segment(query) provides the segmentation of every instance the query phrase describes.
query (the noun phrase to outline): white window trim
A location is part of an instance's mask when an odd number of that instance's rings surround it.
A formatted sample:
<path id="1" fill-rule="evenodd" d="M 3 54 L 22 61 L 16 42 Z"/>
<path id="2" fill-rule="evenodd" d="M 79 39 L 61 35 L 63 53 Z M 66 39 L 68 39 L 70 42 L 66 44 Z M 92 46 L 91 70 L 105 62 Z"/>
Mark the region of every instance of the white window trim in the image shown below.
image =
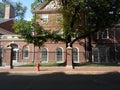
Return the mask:
<path id="1" fill-rule="evenodd" d="M 107 28 L 106 33 L 107 31 L 107 36 L 108 37 L 104 38 L 103 35 L 105 32 L 102 32 L 102 39 L 110 39 L 109 38 L 109 33 Z"/>
<path id="2" fill-rule="evenodd" d="M 78 50 L 78 60 L 76 61 L 73 60 L 74 63 L 80 63 L 79 56 L 80 52 L 79 54 L 79 48 L 76 47 L 72 47 Z"/>
<path id="3" fill-rule="evenodd" d="M 24 46 L 23 49 L 23 59 L 29 59 L 30 53 L 29 54 L 30 50 L 29 46 Z M 28 47 L 28 57 L 24 57 L 24 48 L 27 47 Z"/>
<path id="4" fill-rule="evenodd" d="M 48 14 L 42 14 L 41 19 L 41 21 L 42 23 L 48 23 Z M 43 20 L 43 19 L 47 19 L 47 21 L 45 22 Z"/>
<path id="5" fill-rule="evenodd" d="M 56 53 L 55 57 L 56 55 L 56 62 L 59 63 L 63 63 L 64 61 L 64 53 L 63 55 L 64 49 L 61 47 L 57 47 L 59 48 L 56 48 L 56 52 L 57 50 L 57 49 L 61 49 L 62 51 L 62 60 L 61 61 L 57 61 L 57 52 Z"/>
<path id="6" fill-rule="evenodd" d="M 49 54 L 48 56 L 49 52 L 48 54 L 48 48 L 45 48 L 45 47 L 41 49 L 41 51 L 40 55 L 41 53 L 40 58 L 41 63 L 48 63 L 49 58 L 48 60 L 48 58 Z M 47 51 L 47 60 L 46 61 L 42 61 L 42 49 L 46 49 Z"/>
<path id="7" fill-rule="evenodd" d="M 103 32 L 101 33 L 101 36 L 100 36 L 100 32 L 97 32 L 97 39 L 100 39 L 100 37 L 101 37 L 101 39 L 109 39 L 109 32 L 108 29 L 105 30 L 107 31 L 107 37 L 105 38 L 103 37 L 103 35 L 105 32 Z M 100 37 L 99 37 L 100 36 Z"/>

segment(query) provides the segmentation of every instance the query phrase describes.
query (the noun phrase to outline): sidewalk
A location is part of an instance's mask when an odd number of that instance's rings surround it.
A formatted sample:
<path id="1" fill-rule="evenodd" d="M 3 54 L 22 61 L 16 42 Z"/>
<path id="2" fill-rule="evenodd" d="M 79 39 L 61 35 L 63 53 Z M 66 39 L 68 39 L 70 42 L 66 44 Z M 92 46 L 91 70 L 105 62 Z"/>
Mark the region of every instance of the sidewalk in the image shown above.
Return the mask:
<path id="1" fill-rule="evenodd" d="M 12 69 L 4 67 L 0 67 L 0 73 L 5 72 L 11 73 L 14 74 L 46 74 L 62 72 L 68 74 L 100 74 L 112 72 L 116 72 L 120 73 L 120 67 L 96 67 L 86 66 L 83 66 L 79 67 L 75 67 L 75 69 L 64 67 L 40 67 L 40 71 L 37 71 L 36 67 L 15 67 Z"/>

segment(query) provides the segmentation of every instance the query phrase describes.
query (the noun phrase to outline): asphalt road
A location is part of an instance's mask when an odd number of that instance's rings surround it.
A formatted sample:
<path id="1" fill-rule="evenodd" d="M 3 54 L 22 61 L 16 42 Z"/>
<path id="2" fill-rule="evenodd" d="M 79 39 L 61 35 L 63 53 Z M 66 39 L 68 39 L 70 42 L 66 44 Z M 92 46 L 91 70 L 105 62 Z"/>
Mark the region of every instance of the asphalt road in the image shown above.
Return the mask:
<path id="1" fill-rule="evenodd" d="M 97 75 L 93 75 L 75 74 L 70 74 L 72 75 L 65 74 L 61 72 L 60 73 L 44 74 L 10 74 L 6 72 L 7 73 L 3 72 L 5 73 L 0 73 L 0 90 L 120 90 L 120 73 L 109 73 Z"/>

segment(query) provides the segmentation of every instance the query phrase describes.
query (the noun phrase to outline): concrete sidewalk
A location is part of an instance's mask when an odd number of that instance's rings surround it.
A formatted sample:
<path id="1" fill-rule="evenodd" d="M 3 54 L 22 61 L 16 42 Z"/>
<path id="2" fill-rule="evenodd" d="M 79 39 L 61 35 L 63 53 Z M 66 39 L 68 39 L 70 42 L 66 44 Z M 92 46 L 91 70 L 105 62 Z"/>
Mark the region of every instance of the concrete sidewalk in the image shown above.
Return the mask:
<path id="1" fill-rule="evenodd" d="M 40 67 L 40 71 L 37 71 L 36 67 L 15 67 L 12 69 L 4 67 L 0 67 L 0 72 L 3 73 L 1 72 L 6 72 L 14 74 L 42 74 L 55 73 L 62 72 L 68 74 L 100 74 L 112 72 L 116 72 L 120 73 L 120 67 L 107 67 L 109 66 L 105 67 L 96 67 L 86 66 L 83 66 L 79 67 L 75 67 L 75 69 L 70 68 L 66 67 Z"/>

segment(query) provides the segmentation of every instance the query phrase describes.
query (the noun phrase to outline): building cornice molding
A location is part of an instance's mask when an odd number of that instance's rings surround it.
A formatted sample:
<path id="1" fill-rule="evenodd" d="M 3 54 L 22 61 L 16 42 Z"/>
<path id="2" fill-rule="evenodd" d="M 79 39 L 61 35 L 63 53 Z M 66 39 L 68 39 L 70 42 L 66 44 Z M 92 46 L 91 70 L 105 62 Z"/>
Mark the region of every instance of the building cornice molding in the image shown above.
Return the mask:
<path id="1" fill-rule="evenodd" d="M 0 28 L 0 34 L 8 35 L 11 34 L 15 35 L 15 33 L 8 31 L 2 28 Z"/>
<path id="2" fill-rule="evenodd" d="M 60 9 L 52 9 L 50 10 L 33 10 L 32 13 L 35 14 L 46 14 L 57 13 L 61 13 L 62 10 Z"/>

